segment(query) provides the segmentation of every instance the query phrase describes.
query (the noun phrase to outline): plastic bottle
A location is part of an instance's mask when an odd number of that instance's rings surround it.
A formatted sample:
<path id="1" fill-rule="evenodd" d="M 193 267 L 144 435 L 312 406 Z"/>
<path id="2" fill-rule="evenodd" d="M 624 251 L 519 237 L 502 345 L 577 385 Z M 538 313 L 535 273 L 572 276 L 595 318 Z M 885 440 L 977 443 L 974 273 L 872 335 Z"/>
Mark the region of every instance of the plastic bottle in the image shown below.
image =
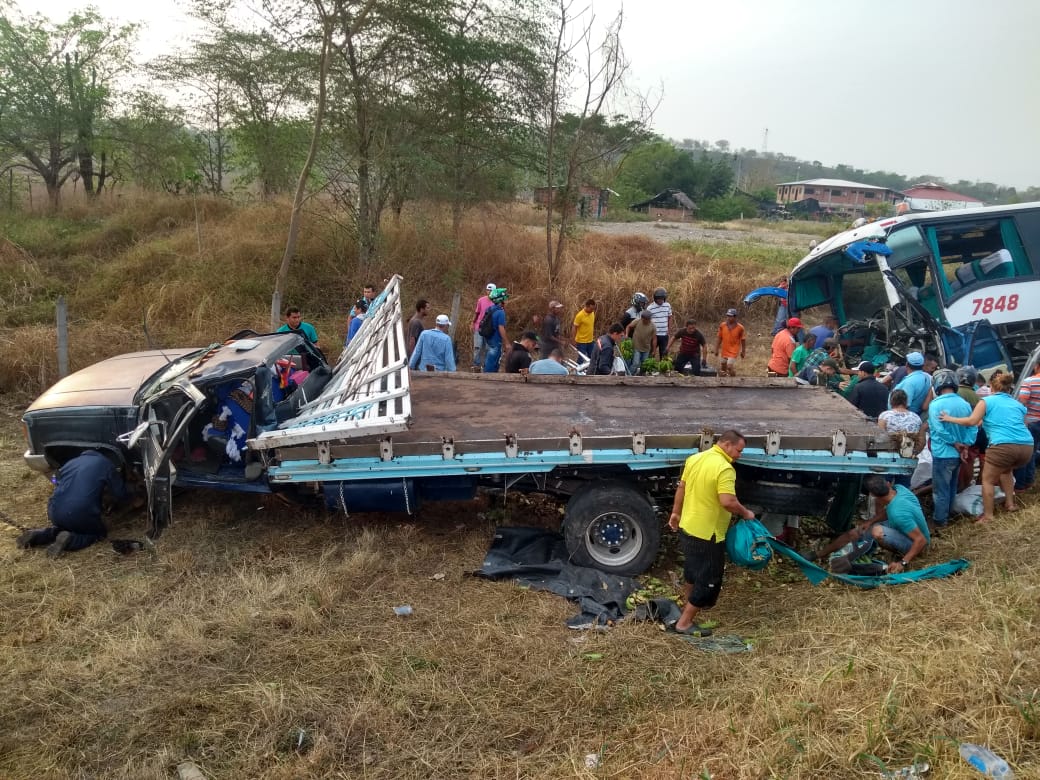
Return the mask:
<path id="1" fill-rule="evenodd" d="M 413 610 L 411 605 L 406 604 L 406 605 L 397 606 L 393 607 L 393 612 L 398 616 L 408 616 L 413 614 Z"/>
<path id="2" fill-rule="evenodd" d="M 1006 761 L 988 748 L 970 743 L 961 743 L 959 747 L 960 755 L 973 767 L 987 777 L 996 778 L 1003 780 L 1014 780 L 1013 772 Z"/>

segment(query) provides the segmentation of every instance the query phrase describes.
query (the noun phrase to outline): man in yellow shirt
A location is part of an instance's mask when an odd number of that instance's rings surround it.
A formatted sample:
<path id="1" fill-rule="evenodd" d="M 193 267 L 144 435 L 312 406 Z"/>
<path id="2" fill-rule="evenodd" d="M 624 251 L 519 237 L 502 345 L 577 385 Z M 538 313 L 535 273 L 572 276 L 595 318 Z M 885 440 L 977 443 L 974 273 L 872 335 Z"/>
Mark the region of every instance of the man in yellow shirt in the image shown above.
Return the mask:
<path id="1" fill-rule="evenodd" d="M 732 464 L 739 458 L 745 447 L 744 436 L 735 430 L 726 430 L 709 450 L 696 453 L 687 459 L 677 488 L 669 523 L 670 529 L 679 531 L 684 555 L 684 595 L 687 601 L 674 628 L 676 632 L 692 635 L 706 635 L 694 623 L 695 616 L 703 609 L 708 609 L 716 604 L 721 588 L 725 562 L 725 536 L 733 514 L 745 519 L 753 519 L 755 514 L 740 503 L 735 493 L 735 470 Z"/>
<path id="2" fill-rule="evenodd" d="M 596 303 L 594 299 L 590 298 L 585 301 L 583 308 L 576 313 L 573 322 L 575 328 L 574 335 L 575 348 L 591 360 L 594 348 L 595 336 L 595 315 Z"/>

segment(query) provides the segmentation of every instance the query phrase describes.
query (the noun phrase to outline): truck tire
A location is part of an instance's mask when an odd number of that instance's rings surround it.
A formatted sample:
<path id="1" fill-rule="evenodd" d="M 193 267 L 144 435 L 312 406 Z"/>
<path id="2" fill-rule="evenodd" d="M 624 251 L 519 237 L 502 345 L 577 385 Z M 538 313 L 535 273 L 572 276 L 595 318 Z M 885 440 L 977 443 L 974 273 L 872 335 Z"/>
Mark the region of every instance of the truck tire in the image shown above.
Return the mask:
<path id="1" fill-rule="evenodd" d="M 570 560 L 577 565 L 597 568 L 608 573 L 620 575 L 637 575 L 647 570 L 656 558 L 660 542 L 660 524 L 655 511 L 646 494 L 632 486 L 603 483 L 595 483 L 583 487 L 571 497 L 566 508 L 564 523 L 564 533 Z"/>
<path id="2" fill-rule="evenodd" d="M 829 491 L 816 487 L 806 487 L 796 483 L 743 479 L 739 479 L 736 486 L 737 496 L 741 503 L 747 506 L 780 514 L 819 516 L 824 515 L 828 508 L 830 498 Z"/>

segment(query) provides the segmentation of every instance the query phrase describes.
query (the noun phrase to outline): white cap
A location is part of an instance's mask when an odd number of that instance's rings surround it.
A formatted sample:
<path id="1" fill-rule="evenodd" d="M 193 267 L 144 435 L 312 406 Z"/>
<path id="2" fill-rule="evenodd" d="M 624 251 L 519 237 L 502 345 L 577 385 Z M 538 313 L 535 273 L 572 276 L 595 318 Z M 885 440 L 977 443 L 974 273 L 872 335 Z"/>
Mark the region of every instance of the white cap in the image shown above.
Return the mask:
<path id="1" fill-rule="evenodd" d="M 496 289 L 496 285 L 493 283 L 488 283 L 486 286 L 486 290 L 489 292 L 494 291 L 492 290 Z"/>
<path id="2" fill-rule="evenodd" d="M 436 318 L 436 325 L 441 326 L 450 326 L 451 324 L 449 317 L 445 314 L 439 314 Z"/>

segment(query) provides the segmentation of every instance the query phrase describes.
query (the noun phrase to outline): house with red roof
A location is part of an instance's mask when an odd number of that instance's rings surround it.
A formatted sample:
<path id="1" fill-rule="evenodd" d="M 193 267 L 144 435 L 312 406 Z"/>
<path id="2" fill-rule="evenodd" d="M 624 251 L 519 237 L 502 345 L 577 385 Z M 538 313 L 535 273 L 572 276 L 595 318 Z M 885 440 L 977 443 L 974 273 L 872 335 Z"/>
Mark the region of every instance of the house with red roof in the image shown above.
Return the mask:
<path id="1" fill-rule="evenodd" d="M 982 207 L 983 202 L 974 197 L 961 194 L 948 189 L 944 186 L 933 182 L 927 182 L 918 184 L 902 192 L 905 198 L 897 207 L 897 213 L 942 211 L 949 210 Z"/>

